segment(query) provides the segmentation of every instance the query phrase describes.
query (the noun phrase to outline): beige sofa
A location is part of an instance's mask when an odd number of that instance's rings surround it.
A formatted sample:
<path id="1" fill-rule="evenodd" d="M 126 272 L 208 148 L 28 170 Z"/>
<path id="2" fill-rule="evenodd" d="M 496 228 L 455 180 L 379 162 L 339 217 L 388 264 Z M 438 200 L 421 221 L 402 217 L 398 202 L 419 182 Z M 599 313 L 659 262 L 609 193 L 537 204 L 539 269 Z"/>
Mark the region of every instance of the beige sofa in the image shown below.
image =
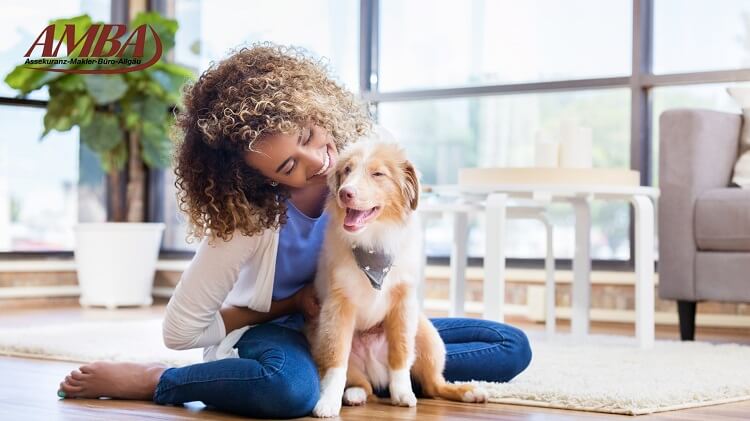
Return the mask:
<path id="1" fill-rule="evenodd" d="M 692 340 L 694 336 L 696 302 L 705 301 L 750 302 L 750 190 L 729 186 L 734 164 L 738 158 L 739 141 L 742 117 L 738 114 L 692 109 L 678 109 L 664 112 L 660 117 L 659 185 L 661 192 L 659 203 L 659 294 L 661 298 L 677 300 L 682 340 Z"/>

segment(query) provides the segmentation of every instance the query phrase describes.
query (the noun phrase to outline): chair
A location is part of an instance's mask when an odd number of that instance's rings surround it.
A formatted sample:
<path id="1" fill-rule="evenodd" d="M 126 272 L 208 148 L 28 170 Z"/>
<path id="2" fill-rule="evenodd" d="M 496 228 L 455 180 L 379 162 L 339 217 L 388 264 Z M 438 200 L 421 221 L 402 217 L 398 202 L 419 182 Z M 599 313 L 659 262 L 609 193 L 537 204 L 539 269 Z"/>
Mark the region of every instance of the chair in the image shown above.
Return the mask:
<path id="1" fill-rule="evenodd" d="M 679 109 L 663 112 L 660 117 L 659 187 L 662 191 L 658 209 L 659 225 L 659 297 L 677 300 L 681 336 L 682 340 L 694 340 L 696 303 L 703 300 L 730 302 L 750 302 L 750 190 L 729 186 L 734 165 L 738 158 L 742 118 L 739 114 L 693 109 Z"/>

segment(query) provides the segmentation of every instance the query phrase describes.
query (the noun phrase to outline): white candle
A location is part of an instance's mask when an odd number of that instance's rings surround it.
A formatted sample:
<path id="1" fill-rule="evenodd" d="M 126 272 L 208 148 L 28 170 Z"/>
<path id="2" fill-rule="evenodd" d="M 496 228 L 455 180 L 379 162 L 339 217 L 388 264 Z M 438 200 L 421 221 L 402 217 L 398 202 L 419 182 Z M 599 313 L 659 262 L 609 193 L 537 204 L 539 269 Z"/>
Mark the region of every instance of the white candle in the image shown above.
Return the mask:
<path id="1" fill-rule="evenodd" d="M 548 132 L 542 129 L 536 131 L 535 142 L 535 167 L 557 167 L 559 158 L 559 145 L 557 141 L 549 136 Z"/>
<path id="2" fill-rule="evenodd" d="M 562 124 L 561 131 L 560 160 L 560 166 L 566 168 L 592 168 L 592 129 L 588 127 L 579 127 L 573 124 Z"/>

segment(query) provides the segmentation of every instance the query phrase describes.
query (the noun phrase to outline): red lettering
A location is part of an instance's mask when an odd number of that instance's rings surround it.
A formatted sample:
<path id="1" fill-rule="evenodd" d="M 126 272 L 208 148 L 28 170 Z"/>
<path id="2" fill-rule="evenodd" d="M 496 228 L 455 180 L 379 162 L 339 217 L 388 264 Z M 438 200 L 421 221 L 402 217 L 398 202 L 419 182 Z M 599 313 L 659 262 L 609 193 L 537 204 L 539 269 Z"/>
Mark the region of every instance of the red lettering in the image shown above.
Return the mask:
<path id="1" fill-rule="evenodd" d="M 97 43 L 90 57 L 110 57 L 116 54 L 120 50 L 121 44 L 118 38 L 124 35 L 126 31 L 126 26 L 122 24 L 105 24 L 100 35 Z M 111 44 L 109 50 L 104 54 L 103 52 L 105 45 L 108 41 Z M 116 29 L 114 33 L 110 34 L 112 28 Z"/>
<path id="2" fill-rule="evenodd" d="M 53 57 L 52 53 L 52 49 L 54 37 L 55 27 L 54 25 L 49 25 L 44 29 L 36 39 L 24 56 L 25 57 L 29 57 L 37 45 L 41 45 L 43 48 L 42 57 Z M 44 43 L 39 41 L 44 37 Z"/>
<path id="3" fill-rule="evenodd" d="M 118 57 L 122 57 L 125 51 L 128 47 L 132 45 L 134 47 L 133 54 L 134 57 L 143 57 L 145 44 L 146 32 L 147 28 L 145 24 L 140 26 L 133 31 L 120 50 L 117 55 Z M 130 42 L 134 37 L 136 37 L 135 42 Z"/>
<path id="4" fill-rule="evenodd" d="M 98 32 L 101 25 L 96 24 L 91 26 L 79 40 L 75 41 L 75 25 L 66 23 L 64 32 L 53 53 L 54 56 L 57 56 L 63 41 L 67 41 L 67 55 L 70 56 L 73 51 L 84 41 L 83 47 L 78 57 L 89 57 L 89 52 L 96 38 Z"/>

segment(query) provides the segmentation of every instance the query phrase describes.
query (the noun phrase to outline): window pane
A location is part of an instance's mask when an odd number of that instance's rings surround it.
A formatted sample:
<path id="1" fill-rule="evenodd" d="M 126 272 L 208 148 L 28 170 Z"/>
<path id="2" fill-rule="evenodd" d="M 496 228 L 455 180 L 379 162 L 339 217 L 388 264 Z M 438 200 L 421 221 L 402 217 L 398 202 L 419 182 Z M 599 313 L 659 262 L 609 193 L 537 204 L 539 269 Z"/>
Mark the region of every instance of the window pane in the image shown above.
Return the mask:
<path id="1" fill-rule="evenodd" d="M 629 131 L 630 95 L 627 88 L 579 92 L 512 95 L 493 97 L 450 99 L 443 100 L 381 103 L 378 107 L 379 121 L 404 144 L 411 158 L 423 174 L 422 182 L 428 184 L 457 182 L 458 169 L 465 167 L 511 167 L 534 166 L 534 138 L 536 130 L 542 128 L 555 132 L 563 120 L 572 120 L 583 126 L 591 127 L 593 132 L 593 166 L 604 168 L 629 168 Z M 597 259 L 629 259 L 628 225 L 629 221 L 628 204 L 619 202 L 593 202 L 592 255 Z M 513 221 L 509 224 L 507 248 L 509 256 L 538 258 L 544 255 L 544 232 L 541 225 L 533 221 Z M 558 258 L 572 257 L 574 244 L 573 215 L 569 206 L 555 205 L 551 214 L 556 225 L 555 251 Z M 448 219 L 429 226 L 427 237 L 429 255 L 448 255 L 452 235 Z M 483 221 L 473 221 L 470 236 L 469 255 L 481 256 L 484 248 Z"/>
<path id="2" fill-rule="evenodd" d="M 24 61 L 24 55 L 36 38 L 47 25 L 50 20 L 75 16 L 86 13 L 90 15 L 94 21 L 110 22 L 110 2 L 97 0 L 40 0 L 31 2 L 25 1 L 5 2 L 0 17 L 0 69 L 0 79 L 4 79 L 7 74 L 16 66 Z M 0 96 L 9 97 L 15 97 L 18 93 L 2 82 L 0 86 Z M 46 100 L 48 96 L 46 88 L 31 93 L 28 98 Z"/>
<path id="3" fill-rule="evenodd" d="M 384 91 L 482 84 L 498 84 L 630 75 L 631 65 L 632 12 L 630 0 L 571 0 L 481 1 L 462 2 L 443 0 L 380 0 L 380 89 Z"/>
<path id="4" fill-rule="evenodd" d="M 0 139 L 0 251 L 31 251 L 72 250 L 74 245 L 73 227 L 78 221 L 93 222 L 105 221 L 106 216 L 102 175 L 98 167 L 98 160 L 87 151 L 79 156 L 78 128 L 62 133 L 53 131 L 40 142 L 44 110 L 24 107 L 0 106 L 0 125 L 3 129 Z M 81 165 L 81 177 L 79 177 L 79 161 Z"/>
<path id="5" fill-rule="evenodd" d="M 658 187 L 659 157 L 659 117 L 664 111 L 675 108 L 702 108 L 736 113 L 740 113 L 740 108 L 728 94 L 725 90 L 730 84 L 707 84 L 703 85 L 689 85 L 652 88 L 652 136 L 653 142 L 652 165 L 653 171 L 652 184 Z"/>
<path id="6" fill-rule="evenodd" d="M 654 72 L 658 74 L 733 69 L 750 67 L 750 2 L 743 0 L 724 0 L 720 2 L 709 0 L 654 0 L 654 53 L 653 64 Z"/>
<path id="7" fill-rule="evenodd" d="M 169 169 L 164 171 L 164 195 L 161 200 L 164 211 L 164 216 L 165 230 L 162 245 L 162 250 L 197 250 L 200 241 L 191 238 L 191 243 L 186 242 L 187 219 L 184 213 L 179 209 L 176 197 L 177 190 L 174 184 L 175 180 L 175 175 L 173 169 Z"/>
<path id="8" fill-rule="evenodd" d="M 359 37 L 359 1 L 341 0 L 310 0 L 306 1 L 286 0 L 267 1 L 255 0 L 222 0 L 214 1 L 190 0 L 174 0 L 174 14 L 180 25 L 176 38 L 175 60 L 200 72 L 207 68 L 210 62 L 224 58 L 232 48 L 260 41 L 269 41 L 279 44 L 302 47 L 310 51 L 315 57 L 328 57 L 332 73 L 351 90 L 358 91 Z"/>

